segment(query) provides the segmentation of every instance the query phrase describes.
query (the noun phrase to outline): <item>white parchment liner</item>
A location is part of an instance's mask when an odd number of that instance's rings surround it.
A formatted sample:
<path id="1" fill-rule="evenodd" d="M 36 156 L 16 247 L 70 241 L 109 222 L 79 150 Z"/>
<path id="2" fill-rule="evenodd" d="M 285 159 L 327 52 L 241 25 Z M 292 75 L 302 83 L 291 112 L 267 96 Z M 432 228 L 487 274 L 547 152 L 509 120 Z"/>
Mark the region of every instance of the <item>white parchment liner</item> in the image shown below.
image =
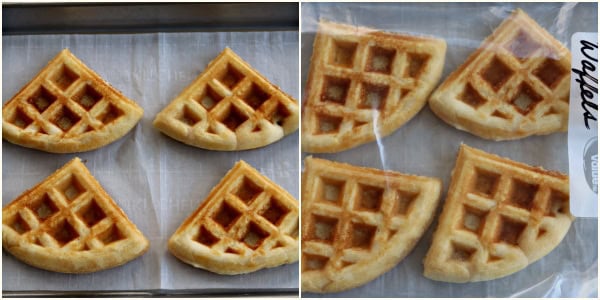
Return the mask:
<path id="1" fill-rule="evenodd" d="M 239 159 L 245 160 L 298 199 L 298 131 L 271 145 L 260 149 L 237 152 L 222 152 L 208 151 L 182 144 L 162 134 L 152 127 L 152 121 L 157 113 L 189 84 L 224 47 L 229 47 L 287 93 L 298 99 L 298 32 L 195 32 L 188 33 L 3 36 L 2 67 L 2 98 L 5 103 L 62 49 L 67 47 L 79 58 L 125 95 L 137 102 L 144 110 L 144 117 L 133 130 L 121 139 L 103 148 L 85 153 L 59 155 L 28 149 L 3 141 L 2 172 L 3 206 L 53 172 L 76 155 L 84 159 L 91 172 L 151 242 L 150 250 L 143 257 L 117 268 L 86 275 L 71 275 L 48 272 L 28 266 L 3 251 L 2 286 L 3 291 L 66 291 L 183 290 L 201 293 L 217 292 L 238 293 L 249 291 L 293 290 L 298 288 L 298 263 L 238 276 L 220 276 L 182 263 L 167 252 L 166 241 L 179 225 L 201 202 L 212 188 Z"/>

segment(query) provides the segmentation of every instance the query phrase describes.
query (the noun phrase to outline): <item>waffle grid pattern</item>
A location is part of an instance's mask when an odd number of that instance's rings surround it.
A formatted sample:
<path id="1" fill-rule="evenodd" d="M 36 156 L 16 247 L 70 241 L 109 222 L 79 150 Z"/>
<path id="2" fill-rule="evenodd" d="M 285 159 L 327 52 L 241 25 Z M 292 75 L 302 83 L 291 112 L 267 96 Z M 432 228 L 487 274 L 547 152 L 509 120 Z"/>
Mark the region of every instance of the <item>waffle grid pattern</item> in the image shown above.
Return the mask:
<path id="1" fill-rule="evenodd" d="M 569 190 L 568 177 L 562 174 L 532 167 L 474 149 L 463 145 L 459 154 L 443 211 L 429 251 L 425 259 L 425 276 L 438 280 L 454 282 L 481 281 L 506 276 L 524 268 L 529 264 L 543 257 L 558 245 L 568 230 L 572 220 L 569 207 Z"/>
<path id="2" fill-rule="evenodd" d="M 250 178 L 251 174 L 240 173 L 238 177 L 229 178 L 231 183 L 239 182 L 236 186 L 216 201 L 211 201 L 205 211 L 208 216 L 198 218 L 194 224 L 197 232 L 195 241 L 211 249 L 224 253 L 248 255 L 246 252 L 258 251 L 259 247 L 263 251 L 296 243 L 298 227 L 298 214 L 290 207 L 290 203 L 283 202 L 278 196 L 271 193 L 268 188 L 262 188 L 264 182 L 260 180 L 260 185 Z M 280 232 L 285 234 L 280 236 Z"/>
<path id="3" fill-rule="evenodd" d="M 165 133 L 183 142 L 203 148 L 219 150 L 239 150 L 260 147 L 275 141 L 297 129 L 297 103 L 291 98 L 261 76 L 231 50 L 227 47 L 193 83 L 168 105 L 157 117 L 154 124 Z"/>
<path id="4" fill-rule="evenodd" d="M 297 202 L 287 192 L 265 177 L 245 162 L 239 161 L 211 192 L 194 213 L 189 216 L 171 237 L 169 241 L 169 250 L 177 257 L 191 265 L 221 274 L 241 274 L 296 261 L 298 257 L 299 214 Z"/>
<path id="5" fill-rule="evenodd" d="M 424 103 L 429 92 L 433 88 L 436 66 L 444 54 L 439 51 L 445 51 L 445 43 L 434 39 L 419 38 L 380 32 L 369 29 L 325 22 L 321 21 L 315 42 L 307 91 L 308 96 L 304 108 L 304 129 L 305 139 L 315 140 L 334 148 L 335 139 L 345 137 L 356 139 L 359 134 L 364 141 L 357 141 L 341 148 L 352 147 L 375 138 L 374 126 L 383 126 L 379 123 L 394 123 L 394 125 L 385 125 L 383 135 L 387 135 L 417 113 Z M 313 149 L 309 148 L 309 152 L 323 152 Z"/>
<path id="6" fill-rule="evenodd" d="M 524 12 L 518 9 L 503 22 L 461 66 L 450 75 L 431 96 L 429 102 L 432 111 L 443 120 L 459 129 L 468 131 L 484 138 L 495 140 L 515 139 L 533 135 L 547 134 L 558 131 L 566 131 L 568 122 L 570 77 L 570 52 L 558 41 Z"/>
<path id="7" fill-rule="evenodd" d="M 569 198 L 567 194 L 553 188 L 553 182 L 532 183 L 524 172 L 515 176 L 510 175 L 512 171 L 499 164 L 492 164 L 488 161 L 478 161 L 481 159 L 473 159 L 466 162 L 462 169 L 464 176 L 458 179 L 458 185 L 473 187 L 461 194 L 453 195 L 457 199 L 461 199 L 458 207 L 462 212 L 454 225 L 457 229 L 449 239 L 453 247 L 453 251 L 450 258 L 460 261 L 478 260 L 480 264 L 502 259 L 493 253 L 493 244 L 502 243 L 519 250 L 519 241 L 523 238 L 539 238 L 552 229 L 544 228 L 543 218 L 553 218 L 558 214 L 569 214 Z M 490 165 L 490 170 L 478 166 L 483 164 Z M 536 236 L 525 236 L 531 232 L 536 233 Z"/>
<path id="8" fill-rule="evenodd" d="M 375 244 L 385 243 L 395 234 L 406 221 L 405 215 L 410 208 L 413 201 L 419 197 L 420 191 L 410 187 L 399 189 L 385 188 L 386 184 L 393 186 L 401 186 L 403 181 L 399 178 L 387 177 L 388 182 L 379 182 L 375 186 L 371 180 L 364 184 L 360 178 L 356 179 L 339 180 L 346 177 L 341 173 L 331 173 L 326 176 L 318 176 L 310 182 L 317 187 L 311 198 L 306 200 L 309 204 L 311 213 L 306 216 L 310 225 L 303 239 L 304 243 L 303 251 L 304 257 L 303 270 L 320 270 L 324 269 L 328 272 L 334 273 L 357 262 L 365 257 L 364 251 L 369 252 L 378 250 L 370 248 Z M 379 224 L 382 219 L 386 220 L 381 228 Z M 345 249 L 337 253 L 336 249 Z M 337 178 L 332 180 L 328 177 Z"/>
<path id="9" fill-rule="evenodd" d="M 441 183 L 438 179 L 404 174 L 360 167 L 308 157 L 305 161 L 305 169 L 302 180 L 302 262 L 302 290 L 323 293 L 341 291 L 367 283 L 398 264 L 412 249 L 432 220 L 441 189 Z"/>
<path id="10" fill-rule="evenodd" d="M 77 156 L 36 186 L 21 195 L 3 208 L 2 222 L 3 226 L 2 233 L 3 248 L 23 262 L 42 269 L 64 273 L 90 273 L 122 265 L 140 256 L 148 250 L 149 242 L 96 180 Z"/>
<path id="11" fill-rule="evenodd" d="M 373 110 L 379 111 L 379 116 L 384 117 L 390 112 L 390 108 L 400 107 L 399 103 L 417 84 L 421 71 L 427 63 L 429 57 L 429 53 L 413 53 L 403 50 L 406 46 L 390 38 L 385 40 L 379 45 L 375 45 L 370 35 L 349 35 L 321 33 L 325 38 L 323 47 L 328 50 L 322 57 L 323 61 L 315 62 L 323 67 L 316 71 L 313 80 L 323 84 L 319 87 L 315 87 L 317 91 L 315 99 L 309 102 L 316 116 L 314 121 L 318 123 L 313 134 L 337 134 L 342 135 L 356 127 L 362 126 L 373 122 Z"/>
<path id="12" fill-rule="evenodd" d="M 558 55 L 553 52 L 560 49 L 549 49 L 547 44 L 540 38 L 530 34 L 523 30 L 504 34 L 513 34 L 508 43 L 494 48 L 494 53 L 481 58 L 481 68 L 474 68 L 463 90 L 456 100 L 464 102 L 480 113 L 509 122 L 518 114 L 524 117 L 530 115 L 538 119 L 545 116 L 568 113 L 568 93 L 563 93 L 556 95 L 555 89 L 561 85 L 567 84 L 569 80 L 569 67 L 558 60 Z M 506 102 L 495 99 L 506 99 Z"/>
<path id="13" fill-rule="evenodd" d="M 111 208 L 97 199 L 98 197 L 80 175 L 74 169 L 66 169 L 63 177 L 55 179 L 44 184 L 52 188 L 44 194 L 36 194 L 33 200 L 29 200 L 22 210 L 9 212 L 7 225 L 20 235 L 23 239 L 43 247 L 54 248 L 60 248 L 71 251 L 83 251 L 100 249 L 114 242 L 127 239 L 129 234 L 115 218 Z"/>
<path id="14" fill-rule="evenodd" d="M 100 130 L 126 113 L 113 99 L 115 96 L 108 93 L 102 94 L 106 87 L 99 87 L 94 76 L 85 70 L 78 68 L 72 58 L 67 55 L 60 55 L 58 59 L 52 62 L 48 69 L 32 82 L 29 86 L 35 86 L 35 89 L 30 89 L 28 94 L 22 95 L 28 99 L 14 105 L 12 111 L 8 116 L 8 122 L 28 132 L 45 135 L 60 135 L 66 138 L 76 137 L 87 132 Z"/>

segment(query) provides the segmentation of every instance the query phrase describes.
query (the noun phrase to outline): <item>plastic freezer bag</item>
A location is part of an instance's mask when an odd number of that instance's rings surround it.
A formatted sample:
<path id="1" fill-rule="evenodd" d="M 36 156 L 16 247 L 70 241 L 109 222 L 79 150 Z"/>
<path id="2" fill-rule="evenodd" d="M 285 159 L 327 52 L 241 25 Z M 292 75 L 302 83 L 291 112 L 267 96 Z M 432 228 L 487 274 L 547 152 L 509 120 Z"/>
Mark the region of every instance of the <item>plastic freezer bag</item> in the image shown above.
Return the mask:
<path id="1" fill-rule="evenodd" d="M 458 149 L 461 143 L 517 161 L 568 174 L 567 133 L 561 132 L 500 142 L 484 139 L 454 128 L 441 120 L 425 105 L 416 115 L 402 126 L 385 137 L 376 135 L 375 140 L 344 151 L 333 153 L 302 153 L 303 160 L 309 155 L 355 165 L 441 178 L 443 182 L 442 195 L 433 222 L 412 251 L 399 264 L 373 281 L 353 289 L 333 294 L 302 293 L 304 297 L 507 297 L 597 297 L 597 219 L 576 219 L 562 242 L 546 256 L 513 275 L 489 281 L 458 284 L 434 281 L 423 277 L 423 260 L 431 244 L 438 217 L 443 207 Z M 303 3 L 302 8 L 301 46 L 302 100 L 306 106 L 306 91 L 314 42 L 319 20 L 373 28 L 385 31 L 445 39 L 447 46 L 444 66 L 439 84 L 465 61 L 513 10 L 520 8 L 569 49 L 572 33 L 582 31 L 597 32 L 597 5 L 593 3 L 538 3 L 534 4 L 520 3 L 505 4 L 483 3 L 334 3 Z"/>

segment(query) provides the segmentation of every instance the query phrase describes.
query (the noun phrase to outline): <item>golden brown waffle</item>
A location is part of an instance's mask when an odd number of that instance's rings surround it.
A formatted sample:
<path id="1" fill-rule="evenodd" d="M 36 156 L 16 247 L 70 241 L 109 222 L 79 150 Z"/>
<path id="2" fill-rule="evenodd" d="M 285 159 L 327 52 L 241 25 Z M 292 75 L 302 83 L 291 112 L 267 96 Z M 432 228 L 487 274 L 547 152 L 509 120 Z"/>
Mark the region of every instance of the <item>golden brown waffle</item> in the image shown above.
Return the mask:
<path id="1" fill-rule="evenodd" d="M 321 21 L 315 39 L 303 110 L 302 131 L 302 150 L 309 152 L 336 152 L 352 148 L 388 135 L 408 121 L 421 110 L 441 75 L 445 58 L 446 44 L 444 40 L 381 32 L 370 28 L 352 26 Z"/>
<path id="2" fill-rule="evenodd" d="M 121 265 L 142 255 L 149 248 L 149 242 L 108 194 L 104 190 L 91 174 L 79 158 L 75 158 L 34 187 L 21 195 L 3 209 L 2 216 L 2 240 L 4 249 L 29 265 L 52 271 L 68 273 L 83 273 L 99 271 Z"/>
<path id="3" fill-rule="evenodd" d="M 102 147 L 122 137 L 134 127 L 143 115 L 143 109 L 112 87 L 97 74 L 85 65 L 67 49 L 64 49 L 8 102 L 4 104 L 2 115 L 3 138 L 12 143 L 49 152 L 60 153 L 69 153 L 87 151 Z"/>
<path id="4" fill-rule="evenodd" d="M 230 48 L 225 48 L 193 82 L 165 108 L 155 117 L 154 126 L 169 136 L 186 144 L 210 150 L 243 150 L 266 146 L 280 139 L 298 128 L 298 103 L 270 82 L 239 57 Z"/>
<path id="5" fill-rule="evenodd" d="M 229 275 L 245 273 L 298 261 L 298 227 L 299 217 L 297 201 L 286 191 L 274 183 L 243 161 L 239 161 L 210 193 L 204 201 L 181 225 L 169 240 L 168 247 L 171 253 L 183 261 L 195 267 L 205 269 L 216 273 Z"/>
<path id="6" fill-rule="evenodd" d="M 305 161 L 304 172 L 302 178 L 302 258 L 301 262 L 302 274 L 302 291 L 324 293 L 341 291 L 362 285 L 374 279 L 398 264 L 413 248 L 431 222 L 440 196 L 441 184 L 440 179 L 410 175 L 355 166 L 309 157 Z"/>
<path id="7" fill-rule="evenodd" d="M 567 175 L 530 166 L 463 145 L 460 149 L 444 208 L 430 249 L 424 261 L 425 276 L 434 280 L 454 282 L 484 281 L 506 276 L 520 270 L 547 254 L 559 244 L 568 231 L 573 218 L 570 214 L 569 203 L 569 184 Z"/>
<path id="8" fill-rule="evenodd" d="M 540 135 L 567 130 L 569 106 L 570 65 L 571 55 L 567 49 L 525 13 L 518 8 L 483 42 L 479 49 L 469 56 L 466 62 L 450 75 L 432 95 L 429 101 L 430 107 L 436 115 L 449 124 L 457 128 L 487 139 L 498 140 L 518 139 L 532 135 Z"/>

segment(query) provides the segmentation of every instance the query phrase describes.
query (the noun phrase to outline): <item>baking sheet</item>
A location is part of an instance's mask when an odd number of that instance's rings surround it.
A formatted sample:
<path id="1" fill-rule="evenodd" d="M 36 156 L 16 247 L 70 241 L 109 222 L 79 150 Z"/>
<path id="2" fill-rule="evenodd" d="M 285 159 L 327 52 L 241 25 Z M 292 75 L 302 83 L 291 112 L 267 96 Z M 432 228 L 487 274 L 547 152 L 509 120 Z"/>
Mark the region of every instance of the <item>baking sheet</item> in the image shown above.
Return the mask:
<path id="1" fill-rule="evenodd" d="M 62 49 L 67 47 L 86 64 L 125 95 L 134 100 L 144 109 L 144 116 L 138 125 L 123 138 L 103 148 L 80 154 L 52 154 L 25 148 L 2 141 L 2 199 L 4 207 L 25 190 L 32 187 L 76 155 L 82 158 L 91 172 L 150 241 L 150 249 L 144 256 L 120 267 L 86 275 L 73 275 L 48 272 L 31 267 L 17 260 L 10 254 L 2 251 L 2 290 L 7 291 L 138 291 L 142 290 L 181 291 L 200 293 L 286 292 L 298 290 L 298 263 L 292 264 L 244 275 L 232 276 L 218 275 L 186 265 L 168 253 L 166 246 L 167 239 L 237 161 L 243 159 L 289 192 L 298 200 L 298 131 L 265 148 L 236 152 L 220 152 L 204 150 L 182 144 L 160 133 L 151 125 L 155 115 L 186 87 L 225 46 L 229 47 L 287 93 L 298 99 L 298 32 L 274 32 L 170 33 L 140 34 L 52 35 L 3 36 L 2 67 L 2 91 L 3 103 L 7 101 Z"/>
<path id="2" fill-rule="evenodd" d="M 530 164 L 543 166 L 547 169 L 568 173 L 567 144 L 567 133 L 558 133 L 546 136 L 531 137 L 515 141 L 497 142 L 489 141 L 455 129 L 437 118 L 427 106 L 411 120 L 388 137 L 350 150 L 334 154 L 311 154 L 314 156 L 358 165 L 441 178 L 444 186 L 440 204 L 433 223 L 411 253 L 393 269 L 366 285 L 340 293 L 322 295 L 302 292 L 303 297 L 504 297 L 512 296 L 527 297 L 597 297 L 597 278 L 598 228 L 597 219 L 577 219 L 560 245 L 548 255 L 520 272 L 504 278 L 486 282 L 462 284 L 455 284 L 432 281 L 424 277 L 422 261 L 431 243 L 433 230 L 437 227 L 437 217 L 441 211 L 450 181 L 450 173 L 454 165 L 459 145 L 463 143 L 483 150 Z M 577 31 L 597 31 L 597 4 L 525 3 L 499 4 L 487 3 L 380 3 L 376 4 L 356 3 L 302 3 L 301 65 L 302 85 L 306 84 L 317 23 L 321 18 L 342 23 L 372 27 L 388 31 L 434 36 L 445 39 L 448 47 L 442 80 L 462 63 L 499 24 L 516 8 L 520 7 L 569 48 L 570 36 Z M 302 153 L 303 158 L 310 154 Z"/>

